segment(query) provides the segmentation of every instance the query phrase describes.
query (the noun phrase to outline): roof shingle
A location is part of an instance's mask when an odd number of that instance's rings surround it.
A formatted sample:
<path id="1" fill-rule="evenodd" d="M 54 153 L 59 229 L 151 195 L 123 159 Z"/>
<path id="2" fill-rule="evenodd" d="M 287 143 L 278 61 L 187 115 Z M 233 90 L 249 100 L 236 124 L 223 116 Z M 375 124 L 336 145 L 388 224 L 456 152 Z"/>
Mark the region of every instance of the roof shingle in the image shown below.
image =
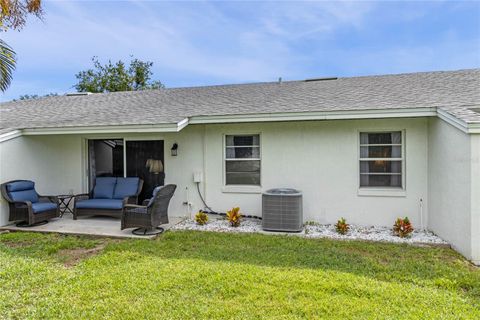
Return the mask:
<path id="1" fill-rule="evenodd" d="M 120 92 L 72 96 L 59 96 L 30 100 L 0 103 L 0 129 L 10 128 L 14 129 L 33 128 L 151 124 L 177 123 L 185 118 L 195 116 L 251 114 L 291 112 L 372 110 L 435 107 L 441 108 L 467 123 L 480 123 L 480 115 L 470 109 L 480 105 L 480 69 L 467 70 L 342 78 L 336 80 L 314 81 L 294 81 L 229 85 L 166 89 L 130 92 Z"/>

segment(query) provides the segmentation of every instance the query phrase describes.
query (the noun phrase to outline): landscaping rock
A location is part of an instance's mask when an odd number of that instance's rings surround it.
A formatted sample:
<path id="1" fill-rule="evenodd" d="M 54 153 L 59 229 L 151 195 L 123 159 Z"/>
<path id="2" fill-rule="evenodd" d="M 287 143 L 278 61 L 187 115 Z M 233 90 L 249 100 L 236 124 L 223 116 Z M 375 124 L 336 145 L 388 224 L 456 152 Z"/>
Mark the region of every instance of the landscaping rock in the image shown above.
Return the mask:
<path id="1" fill-rule="evenodd" d="M 285 233 L 289 235 L 295 235 L 310 238 L 325 238 L 345 240 L 361 240 L 400 243 L 420 244 L 428 244 L 443 245 L 448 244 L 443 239 L 428 231 L 415 231 L 407 238 L 403 238 L 393 235 L 391 228 L 385 227 L 370 226 L 370 227 L 350 225 L 350 229 L 347 234 L 341 235 L 336 232 L 334 225 L 310 224 L 304 226 L 303 232 L 297 233 Z M 190 230 L 219 232 L 258 233 L 269 234 L 272 232 L 267 232 L 262 230 L 261 220 L 253 219 L 243 219 L 239 227 L 233 227 L 223 218 L 212 219 L 205 225 L 199 225 L 193 220 L 187 219 L 174 226 L 171 230 Z"/>

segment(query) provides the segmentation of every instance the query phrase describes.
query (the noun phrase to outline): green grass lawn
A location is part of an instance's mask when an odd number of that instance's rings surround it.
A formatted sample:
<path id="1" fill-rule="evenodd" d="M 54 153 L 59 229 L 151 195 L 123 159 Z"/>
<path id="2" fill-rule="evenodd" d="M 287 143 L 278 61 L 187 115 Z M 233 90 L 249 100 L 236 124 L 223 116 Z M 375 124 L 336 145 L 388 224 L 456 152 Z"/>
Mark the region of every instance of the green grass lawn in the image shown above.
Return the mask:
<path id="1" fill-rule="evenodd" d="M 51 234 L 9 233 L 0 235 L 0 318 L 23 319 L 27 318 L 44 319 L 60 318 L 73 319 L 187 319 L 191 318 L 282 319 L 308 318 L 351 319 L 480 319 L 480 271 L 450 249 L 434 247 L 416 247 L 408 245 L 304 239 L 296 237 L 243 234 L 221 234 L 201 232 L 168 232 L 155 240 L 125 240 L 99 239 Z"/>

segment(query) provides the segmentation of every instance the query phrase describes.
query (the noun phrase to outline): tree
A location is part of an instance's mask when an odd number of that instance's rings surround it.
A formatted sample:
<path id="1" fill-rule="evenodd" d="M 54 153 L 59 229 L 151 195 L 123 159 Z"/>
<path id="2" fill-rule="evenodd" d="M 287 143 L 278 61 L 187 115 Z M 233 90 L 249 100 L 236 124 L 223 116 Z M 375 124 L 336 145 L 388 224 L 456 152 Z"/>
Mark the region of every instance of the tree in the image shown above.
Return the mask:
<path id="1" fill-rule="evenodd" d="M 41 96 L 37 94 L 28 94 L 20 95 L 18 99 L 19 100 L 28 100 L 37 99 L 45 97 L 49 97 L 58 96 L 58 93 L 49 93 Z M 14 101 L 18 100 L 16 99 L 12 100 Z"/>
<path id="2" fill-rule="evenodd" d="M 153 73 L 151 69 L 153 62 L 139 60 L 132 57 L 128 67 L 121 59 L 113 64 L 110 59 L 107 64 L 102 65 L 96 56 L 92 58 L 94 68 L 83 71 L 76 74 L 78 82 L 74 87 L 78 92 L 88 92 L 97 93 L 123 91 L 131 91 L 151 89 L 158 89 L 165 87 L 160 81 L 150 80 Z"/>
<path id="3" fill-rule="evenodd" d="M 41 0 L 0 0 L 1 9 L 0 20 L 0 28 L 4 31 L 10 29 L 15 30 L 19 30 L 26 24 L 26 18 L 30 13 L 41 19 L 43 15 Z M 0 91 L 4 92 L 9 86 L 11 82 L 13 73 L 15 69 L 16 59 L 16 55 L 12 48 L 7 43 L 0 39 Z"/>
<path id="4" fill-rule="evenodd" d="M 0 39 L 0 91 L 5 92 L 9 86 L 12 80 L 13 72 L 15 69 L 16 55 L 14 51 L 4 41 Z"/>

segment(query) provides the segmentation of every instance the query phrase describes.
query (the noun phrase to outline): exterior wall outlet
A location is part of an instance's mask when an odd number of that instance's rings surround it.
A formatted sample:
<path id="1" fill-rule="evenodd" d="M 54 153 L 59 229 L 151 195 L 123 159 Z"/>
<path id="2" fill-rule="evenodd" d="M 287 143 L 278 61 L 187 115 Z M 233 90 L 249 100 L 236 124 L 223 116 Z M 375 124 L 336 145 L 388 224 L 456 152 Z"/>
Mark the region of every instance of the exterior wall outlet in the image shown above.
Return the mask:
<path id="1" fill-rule="evenodd" d="M 195 183 L 199 183 L 202 182 L 203 178 L 203 173 L 201 172 L 194 172 L 193 176 L 193 180 Z"/>

